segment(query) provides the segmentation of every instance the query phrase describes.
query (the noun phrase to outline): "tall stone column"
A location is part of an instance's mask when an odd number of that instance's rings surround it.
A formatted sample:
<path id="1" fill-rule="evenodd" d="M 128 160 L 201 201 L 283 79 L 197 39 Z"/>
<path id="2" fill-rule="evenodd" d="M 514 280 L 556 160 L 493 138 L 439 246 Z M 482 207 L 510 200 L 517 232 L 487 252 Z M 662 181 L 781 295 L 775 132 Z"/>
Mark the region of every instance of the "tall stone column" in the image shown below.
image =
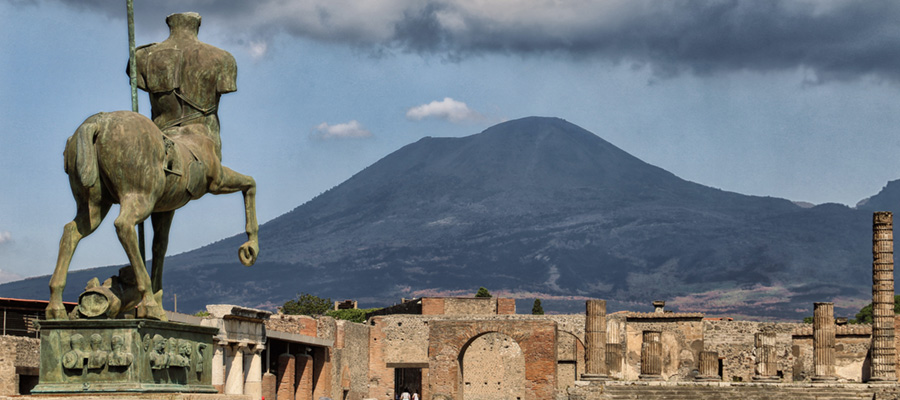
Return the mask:
<path id="1" fill-rule="evenodd" d="M 246 373 L 246 377 L 244 385 L 244 395 L 251 395 L 254 400 L 259 400 L 263 397 L 262 390 L 262 361 L 261 354 L 265 347 L 263 344 L 257 344 L 250 350 L 248 359 L 245 363 Z"/>
<path id="2" fill-rule="evenodd" d="M 832 302 L 816 302 L 814 305 L 814 322 L 813 326 L 814 338 L 813 346 L 814 350 L 814 359 L 815 375 L 811 380 L 818 381 L 827 381 L 836 380 L 835 369 L 835 338 L 836 330 L 833 313 L 834 305 Z"/>
<path id="3" fill-rule="evenodd" d="M 213 357 L 211 361 L 212 365 L 211 370 L 211 382 L 218 392 L 219 393 L 224 393 L 225 359 L 225 347 L 229 343 L 220 341 L 215 341 Z"/>
<path id="4" fill-rule="evenodd" d="M 892 213 L 888 212 L 876 212 L 873 217 L 873 336 L 871 370 L 871 376 L 870 381 L 897 381 L 895 367 L 896 359 L 893 306 L 894 302 Z"/>
<path id="5" fill-rule="evenodd" d="M 606 304 L 605 300 L 601 300 L 591 299 L 586 301 L 585 336 L 585 360 L 586 358 L 585 373 L 581 375 L 583 380 L 601 380 L 608 379 L 606 361 Z"/>
<path id="6" fill-rule="evenodd" d="M 295 400 L 295 357 L 287 352 L 279 356 L 278 361 L 277 382 L 278 380 L 277 391 L 277 400 Z"/>
<path id="7" fill-rule="evenodd" d="M 715 351 L 701 351 L 700 356 L 699 375 L 694 379 L 700 381 L 719 381 L 720 379 L 718 368 L 718 353 Z"/>
<path id="8" fill-rule="evenodd" d="M 641 373 L 638 379 L 645 380 L 662 380 L 662 356 L 661 331 L 644 331 L 641 352 Z"/>
<path id="9" fill-rule="evenodd" d="M 755 336 L 757 361 L 756 375 L 753 378 L 754 381 L 769 382 L 776 382 L 780 380 L 777 374 L 776 337 L 775 332 L 758 332 Z"/>
<path id="10" fill-rule="evenodd" d="M 240 395 L 244 394 L 244 364 L 243 355 L 247 345 L 246 343 L 237 343 L 227 348 L 226 357 L 227 365 L 225 385 L 225 394 L 234 395 Z"/>

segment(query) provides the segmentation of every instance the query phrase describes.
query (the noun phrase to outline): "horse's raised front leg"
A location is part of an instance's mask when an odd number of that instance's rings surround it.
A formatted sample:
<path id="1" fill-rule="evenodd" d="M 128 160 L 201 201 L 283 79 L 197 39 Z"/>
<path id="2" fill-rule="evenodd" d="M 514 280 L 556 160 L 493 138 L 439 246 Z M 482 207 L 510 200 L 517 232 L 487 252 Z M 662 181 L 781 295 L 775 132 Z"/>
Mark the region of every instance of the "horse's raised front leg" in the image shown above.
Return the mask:
<path id="1" fill-rule="evenodd" d="M 109 210 L 110 204 L 102 204 L 99 199 L 100 189 L 98 185 L 94 188 L 83 190 L 73 190 L 78 205 L 76 217 L 64 226 L 63 234 L 60 240 L 58 257 L 54 272 L 50 281 L 50 300 L 45 312 L 47 320 L 63 320 L 68 318 L 62 298 L 66 283 L 68 269 L 75 250 L 80 240 L 93 232 L 99 225 Z"/>
<path id="2" fill-rule="evenodd" d="M 120 241 L 128 257 L 134 271 L 137 289 L 141 293 L 142 301 L 138 307 L 137 317 L 167 321 L 165 312 L 151 291 L 152 283 L 140 253 L 138 239 L 135 225 L 144 220 L 150 215 L 152 208 L 152 202 L 146 196 L 133 194 L 129 194 L 120 199 L 120 213 L 115 222 L 115 227 Z"/>
<path id="3" fill-rule="evenodd" d="M 174 214 L 174 211 L 158 212 L 151 214 L 151 218 L 153 229 L 152 258 L 151 281 L 152 291 L 157 300 L 161 305 L 162 295 L 163 269 L 170 229 Z"/>
<path id="4" fill-rule="evenodd" d="M 259 253 L 258 234 L 258 225 L 255 208 L 255 199 L 256 185 L 255 181 L 252 177 L 238 173 L 226 167 L 222 166 L 222 170 L 220 178 L 216 184 L 211 186 L 210 193 L 217 194 L 224 194 L 242 191 L 244 197 L 246 230 L 248 241 L 239 247 L 239 258 L 243 265 L 248 266 L 252 266 L 256 261 Z"/>

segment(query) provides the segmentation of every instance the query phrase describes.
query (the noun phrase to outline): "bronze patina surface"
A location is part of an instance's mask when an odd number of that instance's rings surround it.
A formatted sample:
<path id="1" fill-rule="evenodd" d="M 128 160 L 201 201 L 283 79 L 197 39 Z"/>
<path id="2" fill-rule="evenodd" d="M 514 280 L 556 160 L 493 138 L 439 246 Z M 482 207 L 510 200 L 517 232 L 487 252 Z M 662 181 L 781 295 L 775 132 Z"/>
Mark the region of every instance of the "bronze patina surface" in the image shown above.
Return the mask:
<path id="1" fill-rule="evenodd" d="M 179 392 L 212 393 L 217 392 L 211 383 L 213 344 L 212 338 L 219 329 L 159 321 L 123 319 L 109 320 L 40 321 L 41 337 L 41 360 L 39 384 L 32 392 L 37 393 L 126 392 Z"/>
<path id="2" fill-rule="evenodd" d="M 68 268 L 77 244 L 96 229 L 113 204 L 120 204 L 120 211 L 115 221 L 117 235 L 128 257 L 132 271 L 103 283 L 93 282 L 82 296 L 79 317 L 96 318 L 121 318 L 137 306 L 137 318 L 166 320 L 161 304 L 163 263 L 168 241 L 168 234 L 175 210 L 207 193 L 220 194 L 242 191 L 244 198 L 247 240 L 239 249 L 239 260 L 248 267 L 255 262 L 259 251 L 255 207 L 256 184 L 253 178 L 233 171 L 221 164 L 221 144 L 217 111 L 220 95 L 236 90 L 236 63 L 228 52 L 202 42 L 197 38 L 201 17 L 195 13 L 172 14 L 166 19 L 171 35 L 162 43 L 143 46 L 137 50 L 134 74 L 139 88 L 149 93 L 152 107 L 152 120 L 134 112 L 122 111 L 96 114 L 86 119 L 66 143 L 64 154 L 65 168 L 77 206 L 75 219 L 64 226 L 55 270 L 50 282 L 50 301 L 46 310 L 47 319 L 60 320 L 69 318 L 61 302 Z M 135 225 L 150 217 L 154 232 L 152 247 L 152 274 L 148 273 L 140 252 Z"/>

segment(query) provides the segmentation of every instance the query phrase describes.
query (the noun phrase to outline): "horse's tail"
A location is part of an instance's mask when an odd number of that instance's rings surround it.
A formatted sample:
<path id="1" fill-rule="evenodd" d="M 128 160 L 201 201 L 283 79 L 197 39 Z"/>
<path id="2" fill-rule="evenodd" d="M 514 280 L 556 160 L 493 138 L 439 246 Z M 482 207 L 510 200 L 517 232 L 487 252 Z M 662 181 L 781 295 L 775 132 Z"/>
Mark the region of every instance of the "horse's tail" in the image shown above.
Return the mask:
<path id="1" fill-rule="evenodd" d="M 67 141 L 66 147 L 64 152 L 65 170 L 70 176 L 74 173 L 77 173 L 78 180 L 86 187 L 92 187 L 97 183 L 99 175 L 98 168 L 98 163 L 94 146 L 94 140 L 99 132 L 99 125 L 94 118 L 88 118 Z"/>

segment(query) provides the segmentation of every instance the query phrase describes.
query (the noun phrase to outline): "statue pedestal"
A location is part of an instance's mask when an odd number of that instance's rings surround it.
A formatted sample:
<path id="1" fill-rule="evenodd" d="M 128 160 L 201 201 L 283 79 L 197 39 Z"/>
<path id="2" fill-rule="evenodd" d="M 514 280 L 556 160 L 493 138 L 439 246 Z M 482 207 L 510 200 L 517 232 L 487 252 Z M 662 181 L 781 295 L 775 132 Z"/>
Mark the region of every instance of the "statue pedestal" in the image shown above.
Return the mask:
<path id="1" fill-rule="evenodd" d="M 217 328 L 141 319 L 38 321 L 41 334 L 41 365 L 38 385 L 31 392 L 37 394 L 127 392 L 143 393 L 154 392 L 217 393 L 211 382 L 212 372 L 213 336 L 219 332 Z"/>

